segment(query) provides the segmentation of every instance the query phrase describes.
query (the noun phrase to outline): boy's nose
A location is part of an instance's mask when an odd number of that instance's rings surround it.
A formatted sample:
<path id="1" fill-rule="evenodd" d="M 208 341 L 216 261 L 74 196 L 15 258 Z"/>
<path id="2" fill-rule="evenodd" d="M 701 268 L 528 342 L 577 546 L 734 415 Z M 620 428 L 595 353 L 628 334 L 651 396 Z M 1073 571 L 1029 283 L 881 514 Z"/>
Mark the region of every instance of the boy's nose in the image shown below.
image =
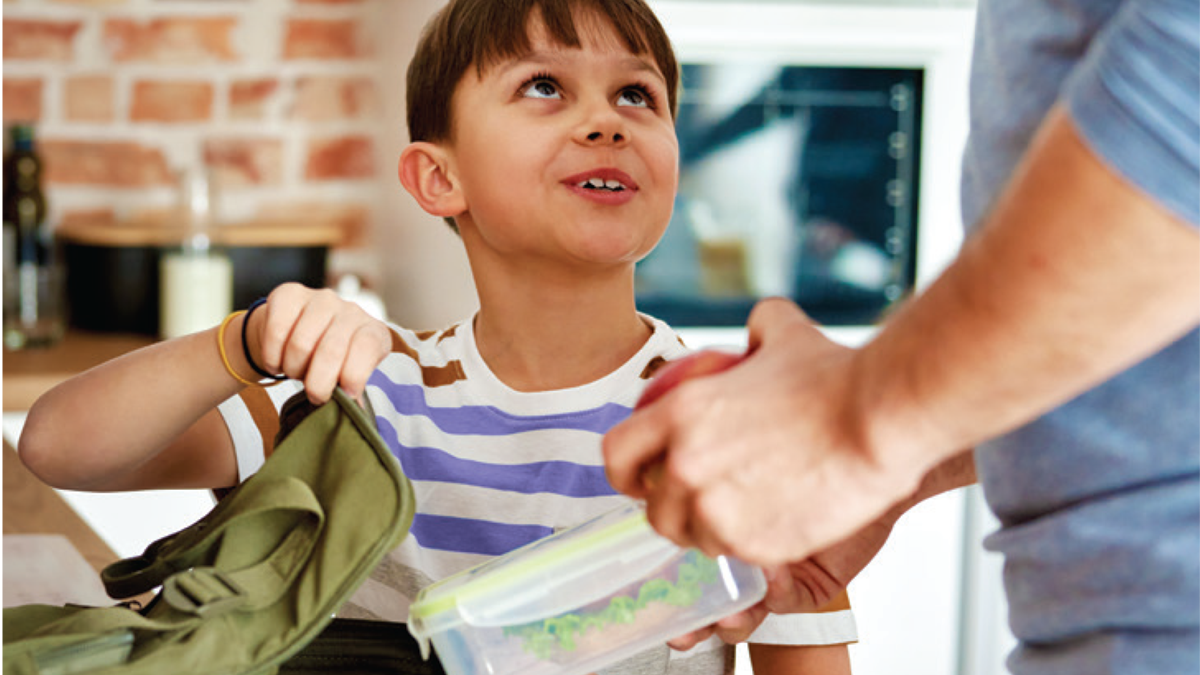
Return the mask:
<path id="1" fill-rule="evenodd" d="M 593 131 L 586 136 L 587 140 L 594 143 L 603 141 L 607 139 L 608 134 L 600 131 Z M 619 143 L 625 140 L 624 135 L 619 132 L 611 132 L 611 138 L 613 143 Z"/>
<path id="2" fill-rule="evenodd" d="M 604 145 L 620 145 L 629 142 L 629 131 L 621 115 L 610 107 L 606 100 L 581 110 L 581 116 L 576 122 L 575 139 L 578 143 L 589 146 Z"/>

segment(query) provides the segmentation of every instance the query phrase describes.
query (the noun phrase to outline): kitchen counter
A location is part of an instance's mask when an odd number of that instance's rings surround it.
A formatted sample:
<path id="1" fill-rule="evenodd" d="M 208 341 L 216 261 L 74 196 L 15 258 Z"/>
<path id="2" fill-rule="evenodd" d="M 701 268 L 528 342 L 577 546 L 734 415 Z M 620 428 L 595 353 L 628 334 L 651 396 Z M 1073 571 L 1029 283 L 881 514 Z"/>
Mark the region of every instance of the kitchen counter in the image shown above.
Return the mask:
<path id="1" fill-rule="evenodd" d="M 5 412 L 26 411 L 39 396 L 63 380 L 130 351 L 152 344 L 157 339 L 144 335 L 98 333 L 69 330 L 62 341 L 52 347 L 13 351 L 5 349 L 3 353 L 3 408 Z"/>
<path id="2" fill-rule="evenodd" d="M 65 536 L 97 572 L 119 557 L 76 512 L 58 495 L 54 489 L 38 480 L 21 462 L 16 452 L 6 440 L 3 444 L 3 531 L 5 535 L 20 534 L 59 534 Z"/>

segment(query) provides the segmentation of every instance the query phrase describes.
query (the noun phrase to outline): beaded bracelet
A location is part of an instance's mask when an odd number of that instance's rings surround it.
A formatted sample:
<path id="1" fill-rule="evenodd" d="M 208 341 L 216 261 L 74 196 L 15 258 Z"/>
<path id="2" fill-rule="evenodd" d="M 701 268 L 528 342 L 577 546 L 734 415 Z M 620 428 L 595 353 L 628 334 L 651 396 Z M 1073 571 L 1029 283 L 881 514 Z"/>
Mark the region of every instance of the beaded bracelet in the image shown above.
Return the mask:
<path id="1" fill-rule="evenodd" d="M 266 297 L 260 297 L 250 304 L 246 311 L 246 315 L 241 328 L 242 347 L 244 356 L 248 363 L 255 372 L 264 378 L 277 382 L 287 379 L 287 375 L 270 373 L 257 364 L 252 357 L 248 346 L 247 335 L 247 327 L 250 321 L 250 317 L 253 311 L 267 302 Z"/>

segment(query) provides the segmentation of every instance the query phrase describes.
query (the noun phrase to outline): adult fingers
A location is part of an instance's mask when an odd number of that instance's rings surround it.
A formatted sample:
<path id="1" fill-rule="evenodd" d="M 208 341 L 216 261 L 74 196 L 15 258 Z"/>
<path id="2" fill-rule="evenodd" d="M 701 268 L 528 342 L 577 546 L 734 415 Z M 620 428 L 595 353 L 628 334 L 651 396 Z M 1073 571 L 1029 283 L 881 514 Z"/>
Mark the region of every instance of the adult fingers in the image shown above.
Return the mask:
<path id="1" fill-rule="evenodd" d="M 747 321 L 748 337 L 748 348 L 750 352 L 756 351 L 761 344 L 781 331 L 793 328 L 797 324 L 813 324 L 809 318 L 798 305 L 788 299 L 776 297 L 769 297 L 758 302 L 753 308 Z"/>
<path id="2" fill-rule="evenodd" d="M 690 547 L 698 544 L 693 533 L 695 497 L 708 481 L 720 476 L 721 471 L 703 470 L 699 457 L 713 452 L 714 448 L 703 440 L 703 431 L 697 432 L 695 421 L 703 419 L 705 408 L 714 391 L 711 381 L 720 374 L 682 382 L 674 389 L 638 411 L 630 418 L 636 425 L 628 423 L 605 438 L 606 449 L 612 449 L 616 458 L 609 467 L 609 471 L 626 471 L 633 479 L 633 494 L 646 500 L 647 517 L 658 532 L 682 546 Z M 636 449 L 630 452 L 631 459 L 623 457 L 615 452 L 626 449 L 622 444 L 627 442 Z M 718 458 L 714 461 L 705 461 L 702 466 L 716 464 L 728 458 Z M 618 465 L 622 461 L 628 462 L 624 467 Z"/>
<path id="3" fill-rule="evenodd" d="M 672 431 L 667 409 L 662 400 L 634 411 L 631 416 L 608 431 L 602 439 L 602 447 L 607 477 L 615 489 L 632 497 L 644 498 L 650 489 L 643 480 L 646 475 L 651 476 L 651 482 L 657 482 L 660 478 L 662 455 L 669 443 Z"/>
<path id="4" fill-rule="evenodd" d="M 645 497 L 647 519 L 657 532 L 683 547 L 687 548 L 694 547 L 696 543 L 691 532 L 691 512 L 693 493 L 687 484 L 681 479 L 676 470 L 678 463 L 672 454 L 653 467 L 658 476 L 650 485 Z"/>

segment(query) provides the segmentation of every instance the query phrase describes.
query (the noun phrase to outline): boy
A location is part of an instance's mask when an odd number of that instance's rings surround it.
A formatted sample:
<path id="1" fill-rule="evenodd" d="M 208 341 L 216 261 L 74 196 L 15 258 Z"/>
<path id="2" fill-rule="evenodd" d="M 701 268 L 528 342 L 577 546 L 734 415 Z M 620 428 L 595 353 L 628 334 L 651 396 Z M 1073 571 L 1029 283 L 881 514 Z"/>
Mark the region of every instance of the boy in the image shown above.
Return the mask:
<path id="1" fill-rule="evenodd" d="M 600 435 L 626 415 L 656 366 L 687 351 L 667 325 L 635 311 L 633 265 L 654 247 L 669 221 L 677 184 L 678 152 L 673 121 L 678 70 L 668 39 L 642 0 L 452 0 L 428 26 L 409 71 L 409 126 L 413 142 L 400 155 L 400 181 L 427 212 L 451 220 L 466 247 L 481 304 L 474 318 L 438 332 L 418 333 L 384 325 L 329 292 L 284 284 L 248 313 L 233 315 L 216 329 L 162 343 L 89 371 L 48 393 L 32 409 L 21 442 L 21 456 L 36 474 L 61 487 L 98 490 L 230 486 L 252 473 L 270 452 L 279 406 L 302 384 L 310 400 L 324 401 L 336 385 L 371 405 L 381 434 L 414 483 L 419 511 L 409 536 L 352 598 L 342 615 L 403 621 L 416 592 L 435 580 L 623 504 L 606 480 L 600 456 Z M 775 620 L 765 642 L 751 647 L 756 670 L 769 673 L 849 672 L 846 644 L 855 636 L 846 608 L 838 612 Z M 711 641 L 683 654 L 653 649 L 605 672 L 723 673 L 732 671 L 732 649 Z M 251 374 L 282 374 L 293 381 L 272 390 L 257 386 Z M 97 442 L 82 450 L 74 442 L 85 432 Z"/>

